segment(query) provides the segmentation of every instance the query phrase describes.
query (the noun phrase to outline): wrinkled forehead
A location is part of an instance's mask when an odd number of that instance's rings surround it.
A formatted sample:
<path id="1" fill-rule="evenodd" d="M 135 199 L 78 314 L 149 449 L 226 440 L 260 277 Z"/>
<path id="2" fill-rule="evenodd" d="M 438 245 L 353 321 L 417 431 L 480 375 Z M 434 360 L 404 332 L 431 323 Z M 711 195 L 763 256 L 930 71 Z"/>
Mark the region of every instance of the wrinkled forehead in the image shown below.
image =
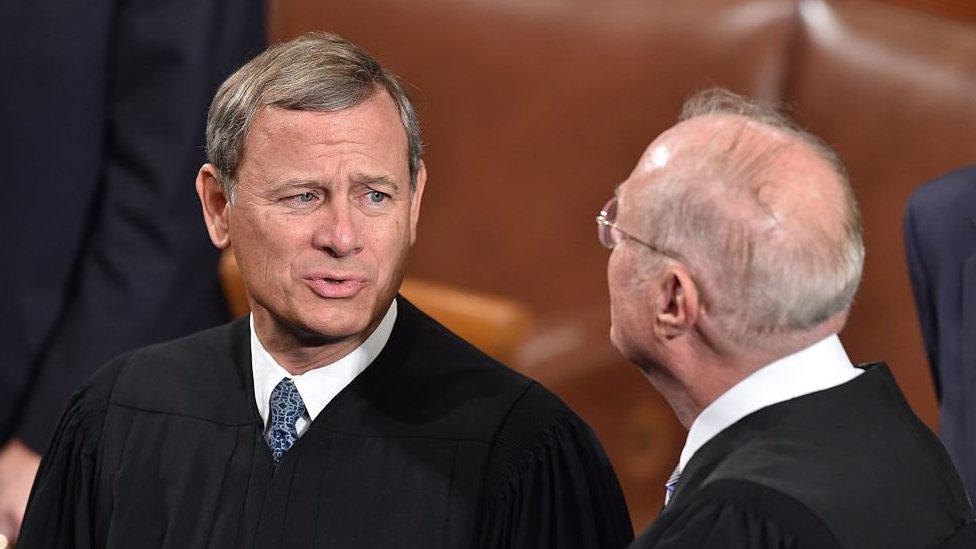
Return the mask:
<path id="1" fill-rule="evenodd" d="M 271 106 L 261 109 L 255 118 L 246 137 L 241 168 L 247 170 L 271 164 L 288 163 L 298 165 L 308 164 L 339 151 L 356 150 L 391 169 L 395 168 L 396 175 L 408 174 L 408 141 L 396 108 L 387 94 L 376 94 L 361 103 L 336 111 L 294 110 Z"/>

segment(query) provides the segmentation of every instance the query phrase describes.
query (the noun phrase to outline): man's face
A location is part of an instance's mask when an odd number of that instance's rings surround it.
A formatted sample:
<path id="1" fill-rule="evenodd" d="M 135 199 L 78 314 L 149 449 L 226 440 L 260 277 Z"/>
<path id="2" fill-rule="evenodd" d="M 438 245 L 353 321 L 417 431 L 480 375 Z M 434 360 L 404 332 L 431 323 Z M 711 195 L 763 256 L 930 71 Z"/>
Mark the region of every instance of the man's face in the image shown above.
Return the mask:
<path id="1" fill-rule="evenodd" d="M 608 263 L 608 282 L 611 305 L 611 342 L 631 362 L 642 363 L 644 353 L 642 348 L 650 343 L 653 335 L 648 316 L 650 309 L 644 282 L 639 268 L 642 262 L 650 259 L 646 256 L 652 252 L 640 244 L 625 238 L 618 238 L 618 242 L 612 251 Z M 640 232 L 639 214 L 635 200 L 635 187 L 638 183 L 631 178 L 617 189 L 617 209 L 615 226 L 638 238 L 646 238 Z"/>
<path id="2" fill-rule="evenodd" d="M 616 234 L 618 242 L 612 252 L 608 262 L 608 283 L 611 302 L 611 342 L 629 360 L 645 368 L 653 366 L 658 360 L 657 339 L 654 332 L 655 300 L 662 298 L 659 283 L 655 278 L 659 274 L 648 268 L 648 263 L 660 259 L 652 256 L 659 253 L 641 244 Z M 645 234 L 640 205 L 647 199 L 643 195 L 673 163 L 676 147 L 670 132 L 664 132 L 645 151 L 627 180 L 616 189 L 617 200 L 615 226 L 629 234 L 646 242 L 653 242 L 653 235 Z"/>
<path id="3" fill-rule="evenodd" d="M 329 340 L 365 339 L 382 317 L 399 288 L 409 247 L 414 242 L 425 173 L 419 175 L 415 192 L 410 189 L 406 137 L 395 104 L 385 91 L 352 108 L 330 113 L 308 112 L 266 108 L 255 118 L 246 141 L 234 203 L 227 208 L 230 241 L 252 303 L 256 321 L 268 321 L 300 337 Z"/>

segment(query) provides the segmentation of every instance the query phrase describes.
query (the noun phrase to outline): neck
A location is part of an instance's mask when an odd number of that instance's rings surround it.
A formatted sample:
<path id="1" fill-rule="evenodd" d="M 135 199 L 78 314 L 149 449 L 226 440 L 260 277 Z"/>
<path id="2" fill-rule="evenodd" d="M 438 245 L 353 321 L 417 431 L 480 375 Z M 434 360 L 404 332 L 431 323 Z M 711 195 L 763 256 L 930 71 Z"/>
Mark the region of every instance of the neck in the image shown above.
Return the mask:
<path id="1" fill-rule="evenodd" d="M 309 371 L 334 363 L 348 355 L 364 343 L 382 319 L 382 316 L 374 320 L 364 331 L 345 338 L 329 338 L 316 334 L 306 334 L 288 325 L 261 307 L 255 307 L 252 311 L 256 335 L 261 343 L 275 361 L 291 375 L 300 375 Z"/>
<path id="2" fill-rule="evenodd" d="M 744 345 L 726 342 L 717 346 L 712 338 L 691 336 L 668 351 L 664 361 L 665 367 L 645 368 L 645 375 L 671 406 L 681 423 L 688 429 L 703 410 L 722 395 L 757 370 L 779 359 L 799 351 L 839 330 L 843 324 L 842 320 L 825 323 L 817 328 L 790 337 L 790 346 L 779 348 L 772 346 L 765 350 L 763 345 Z"/>
<path id="3" fill-rule="evenodd" d="M 645 369 L 645 376 L 669 404 L 680 422 L 687 430 L 704 409 L 730 389 L 763 365 L 705 362 L 691 358 L 671 370 L 659 368 Z"/>
<path id="4" fill-rule="evenodd" d="M 728 344 L 712 345 L 706 340 L 697 338 L 672 348 L 664 361 L 665 367 L 645 369 L 645 375 L 671 406 L 682 425 L 688 428 L 705 408 L 734 386 L 759 369 L 781 357 L 774 353 L 744 351 Z"/>

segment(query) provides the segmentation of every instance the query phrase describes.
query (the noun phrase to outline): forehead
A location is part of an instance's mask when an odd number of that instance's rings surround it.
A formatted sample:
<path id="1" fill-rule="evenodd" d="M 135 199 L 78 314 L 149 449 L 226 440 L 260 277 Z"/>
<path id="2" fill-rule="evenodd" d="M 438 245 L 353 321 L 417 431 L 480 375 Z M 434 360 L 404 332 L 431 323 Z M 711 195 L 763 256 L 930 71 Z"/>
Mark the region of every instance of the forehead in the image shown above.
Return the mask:
<path id="1" fill-rule="evenodd" d="M 630 177 L 615 189 L 616 209 L 615 216 L 617 221 L 625 225 L 631 223 L 631 217 L 635 211 L 640 209 L 641 197 L 640 199 L 641 190 L 645 188 L 648 183 L 645 178 L 640 178 Z"/>
<path id="2" fill-rule="evenodd" d="M 303 164 L 344 152 L 356 152 L 378 162 L 406 163 L 407 139 L 396 105 L 384 90 L 353 107 L 331 112 L 303 111 L 266 107 L 260 111 L 253 121 L 245 143 L 242 167 L 255 164 Z"/>

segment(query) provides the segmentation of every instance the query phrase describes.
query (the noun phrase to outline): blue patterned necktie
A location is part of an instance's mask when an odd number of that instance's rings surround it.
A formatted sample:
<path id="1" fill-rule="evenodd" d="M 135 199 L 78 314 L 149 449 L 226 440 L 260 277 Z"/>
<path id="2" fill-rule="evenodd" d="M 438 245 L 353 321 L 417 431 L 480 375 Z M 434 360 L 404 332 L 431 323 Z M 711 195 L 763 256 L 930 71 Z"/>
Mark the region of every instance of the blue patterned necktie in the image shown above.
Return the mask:
<path id="1" fill-rule="evenodd" d="M 673 496 L 682 473 L 680 467 L 676 467 L 666 483 L 665 506 L 669 504 Z"/>
<path id="2" fill-rule="evenodd" d="M 285 452 L 289 450 L 297 440 L 298 436 L 296 424 L 297 420 L 305 414 L 306 408 L 294 383 L 291 379 L 285 378 L 274 389 L 270 397 L 270 415 L 269 419 L 270 431 L 268 438 L 268 443 L 274 462 L 278 463 Z"/>

